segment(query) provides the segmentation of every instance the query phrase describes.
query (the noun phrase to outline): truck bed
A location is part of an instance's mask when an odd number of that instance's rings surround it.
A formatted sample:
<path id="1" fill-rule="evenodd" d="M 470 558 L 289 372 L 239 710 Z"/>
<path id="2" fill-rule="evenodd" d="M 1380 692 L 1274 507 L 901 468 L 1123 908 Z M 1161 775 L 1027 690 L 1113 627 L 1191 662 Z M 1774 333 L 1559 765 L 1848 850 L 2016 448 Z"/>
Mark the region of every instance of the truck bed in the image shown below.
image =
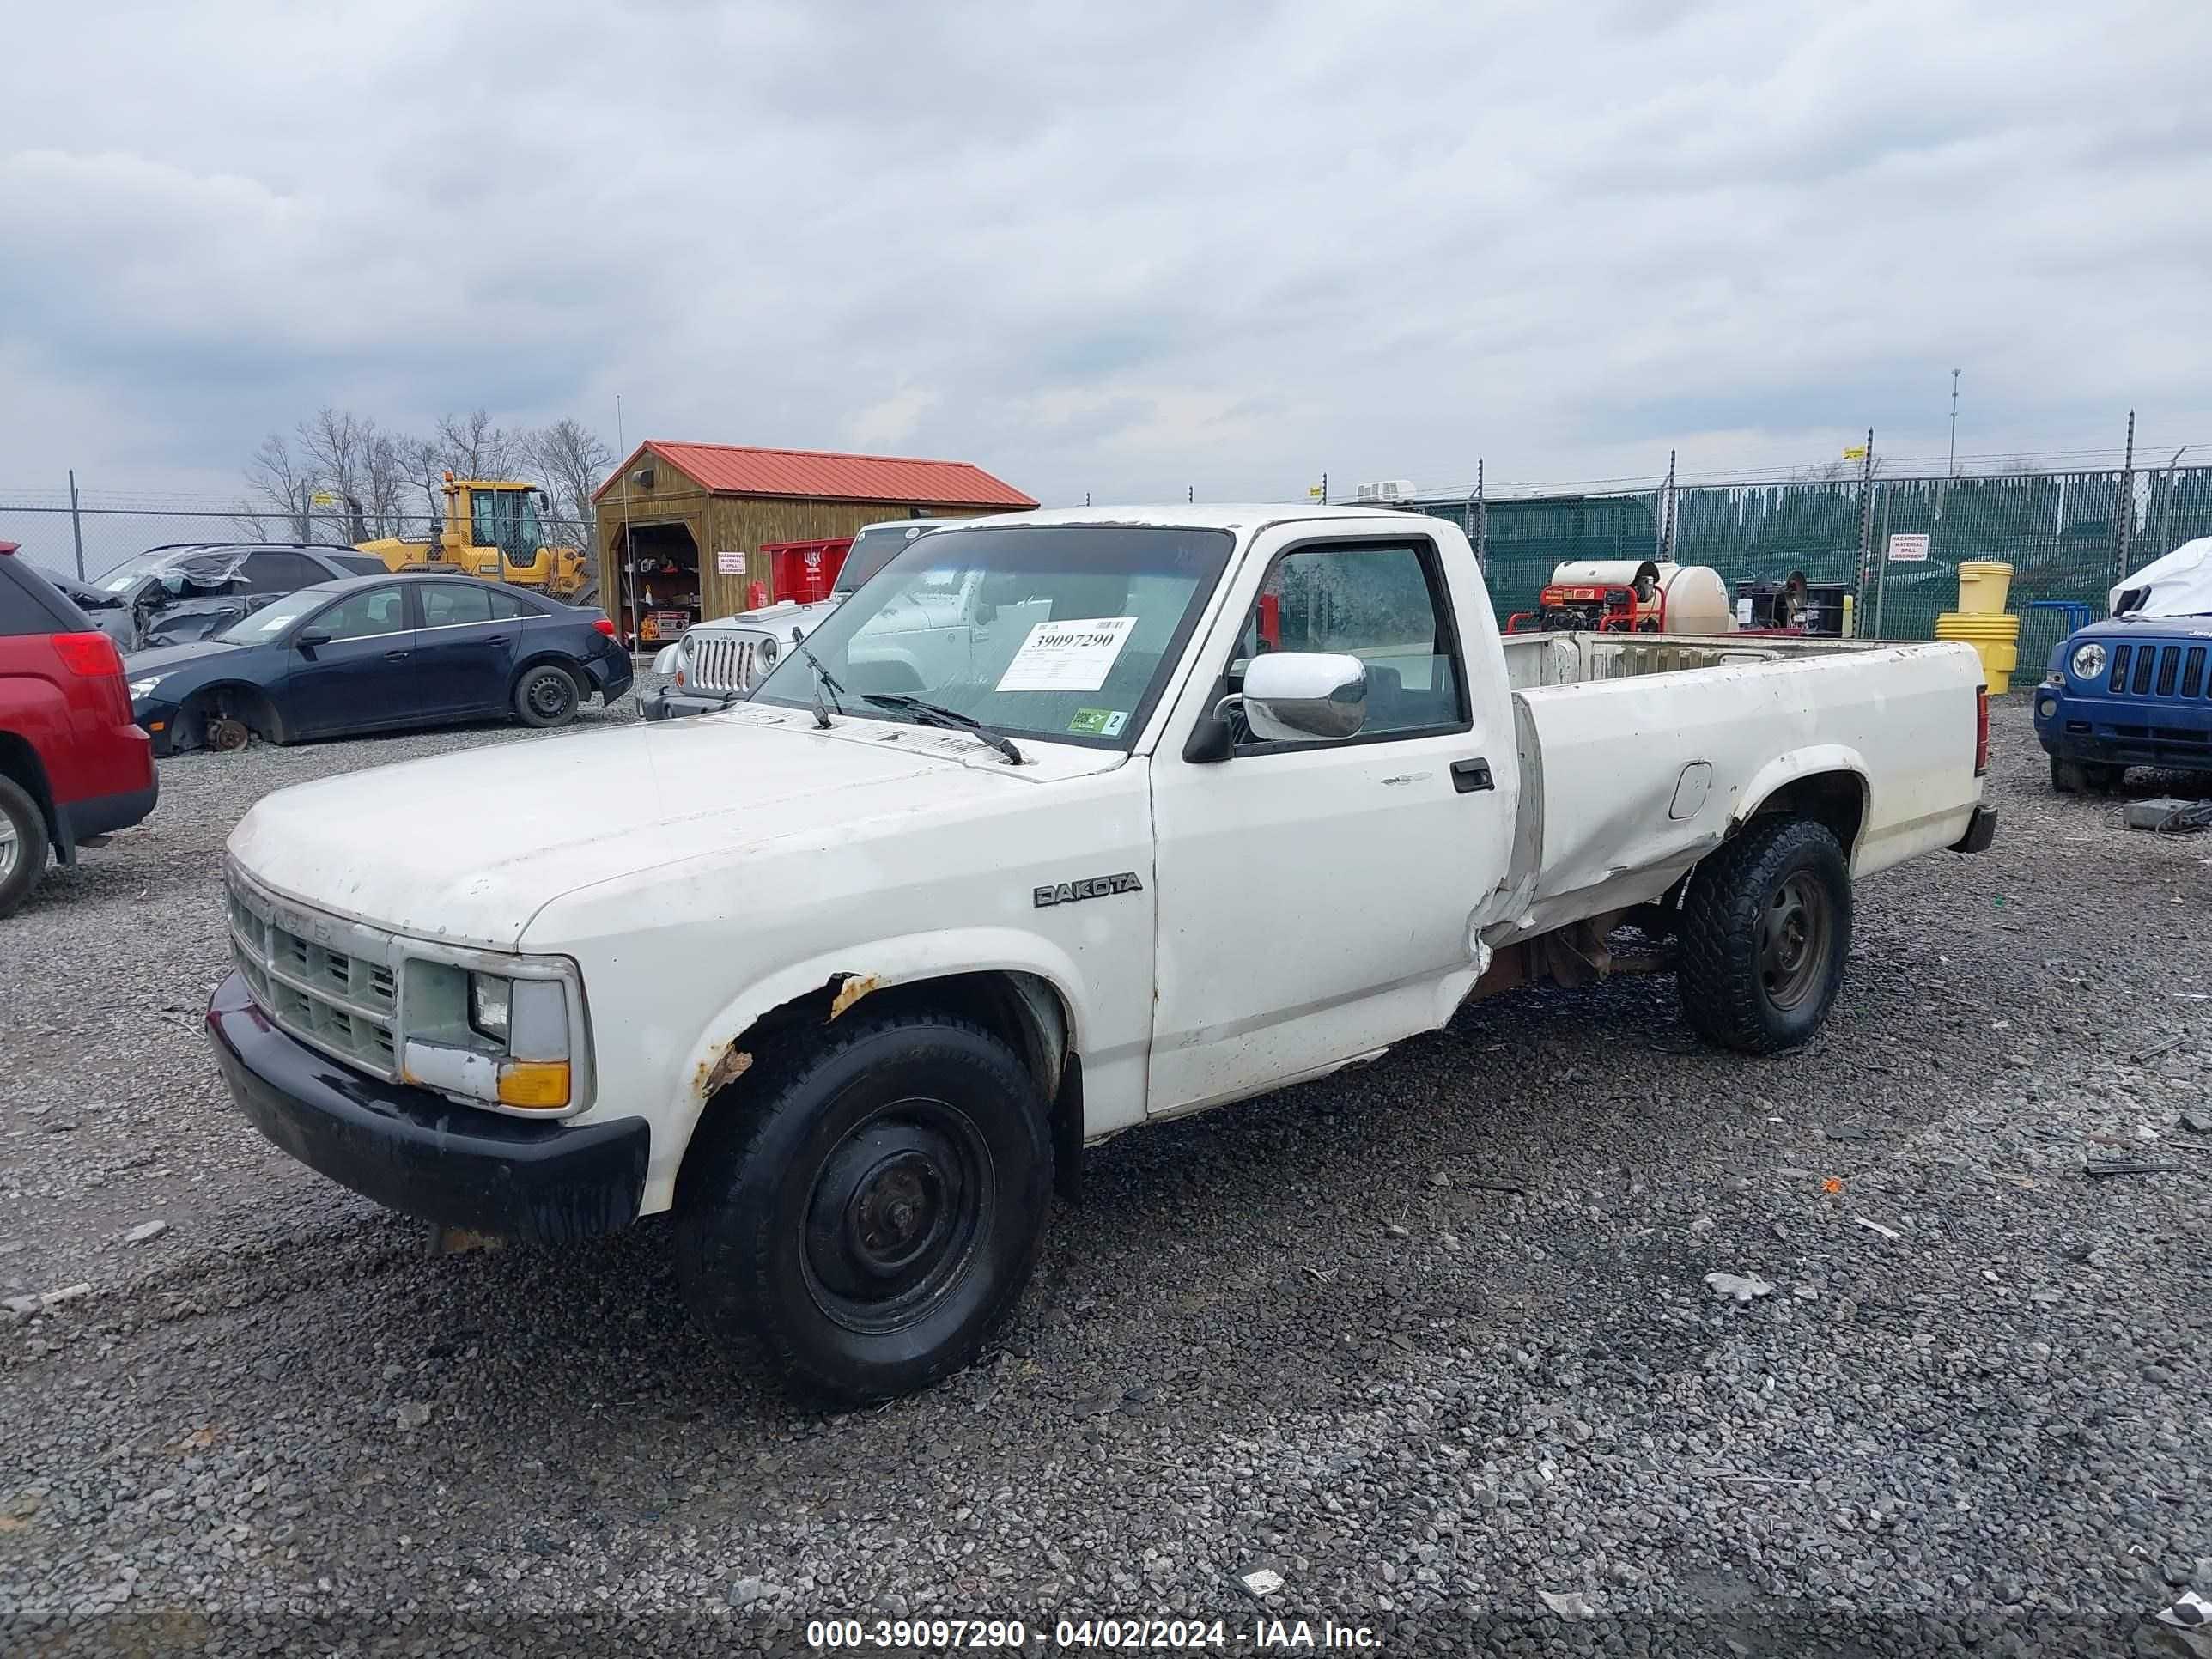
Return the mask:
<path id="1" fill-rule="evenodd" d="M 1956 644 L 1556 633 L 1504 638 L 1522 780 L 1513 857 L 1500 914 L 1518 916 L 1485 930 L 1492 945 L 1656 898 L 1781 787 L 1820 774 L 1857 793 L 1856 833 L 1848 849 L 1854 874 L 1863 875 L 1955 842 L 1965 833 L 1979 793 L 1973 768 L 1979 664 L 1969 647 Z"/>

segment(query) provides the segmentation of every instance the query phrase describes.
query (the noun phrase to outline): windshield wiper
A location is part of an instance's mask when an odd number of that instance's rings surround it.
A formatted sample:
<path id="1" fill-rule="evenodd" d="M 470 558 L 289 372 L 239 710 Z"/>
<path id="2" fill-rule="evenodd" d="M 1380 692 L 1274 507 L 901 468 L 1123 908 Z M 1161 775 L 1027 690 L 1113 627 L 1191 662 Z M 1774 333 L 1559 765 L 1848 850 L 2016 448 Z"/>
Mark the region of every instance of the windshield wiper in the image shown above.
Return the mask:
<path id="1" fill-rule="evenodd" d="M 967 732 L 1001 753 L 1010 764 L 1022 764 L 1022 753 L 1011 739 L 983 728 L 980 722 L 961 713 L 902 694 L 863 694 L 863 702 L 907 714 L 918 723 Z"/>
<path id="2" fill-rule="evenodd" d="M 805 643 L 802 627 L 794 624 L 791 634 L 792 643 L 809 664 L 813 674 L 813 696 L 812 708 L 818 729 L 830 729 L 831 723 L 829 712 L 823 702 L 825 686 L 838 714 L 842 715 L 842 702 L 838 700 L 844 688 L 827 671 Z"/>

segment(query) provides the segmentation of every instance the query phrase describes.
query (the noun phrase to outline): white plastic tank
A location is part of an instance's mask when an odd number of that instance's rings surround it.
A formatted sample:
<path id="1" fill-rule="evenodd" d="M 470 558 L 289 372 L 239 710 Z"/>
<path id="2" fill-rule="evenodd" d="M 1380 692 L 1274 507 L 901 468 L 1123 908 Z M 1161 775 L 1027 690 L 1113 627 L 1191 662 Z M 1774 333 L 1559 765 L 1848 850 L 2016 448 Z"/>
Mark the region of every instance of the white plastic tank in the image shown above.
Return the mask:
<path id="1" fill-rule="evenodd" d="M 1556 585 L 1646 585 L 1646 590 L 1665 597 L 1665 632 L 1674 635 L 1717 635 L 1734 630 L 1734 607 L 1726 585 L 1714 568 L 1644 561 L 1569 561 L 1556 567 L 1551 580 Z"/>

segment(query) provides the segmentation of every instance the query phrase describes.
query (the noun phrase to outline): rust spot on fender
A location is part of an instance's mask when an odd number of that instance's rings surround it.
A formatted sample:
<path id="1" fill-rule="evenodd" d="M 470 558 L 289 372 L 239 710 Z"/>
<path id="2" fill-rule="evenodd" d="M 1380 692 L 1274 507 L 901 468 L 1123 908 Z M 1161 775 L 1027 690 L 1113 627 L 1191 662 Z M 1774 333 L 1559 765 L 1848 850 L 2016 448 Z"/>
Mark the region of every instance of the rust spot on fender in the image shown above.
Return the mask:
<path id="1" fill-rule="evenodd" d="M 702 1066 L 695 1078 L 695 1085 L 702 1099 L 709 1097 L 742 1076 L 754 1064 L 754 1058 L 750 1053 L 738 1048 L 733 1045 L 724 1052 L 711 1067 Z"/>
<path id="2" fill-rule="evenodd" d="M 831 1004 L 829 1018 L 835 1021 L 860 1000 L 881 988 L 883 982 L 874 975 L 848 975 L 844 978 Z"/>

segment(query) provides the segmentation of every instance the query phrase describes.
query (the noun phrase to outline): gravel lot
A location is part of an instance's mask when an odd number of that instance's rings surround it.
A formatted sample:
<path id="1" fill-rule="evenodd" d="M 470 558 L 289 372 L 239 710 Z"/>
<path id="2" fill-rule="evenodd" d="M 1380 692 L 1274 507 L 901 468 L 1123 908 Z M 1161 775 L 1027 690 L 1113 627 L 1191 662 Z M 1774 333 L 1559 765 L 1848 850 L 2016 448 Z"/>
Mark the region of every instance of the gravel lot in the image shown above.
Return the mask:
<path id="1" fill-rule="evenodd" d="M 2189 1652 L 2142 1623 L 2191 1583 L 2212 1595 L 2210 1155 L 2174 1148 L 2181 1112 L 2212 1109 L 2212 840 L 2125 832 L 2115 803 L 2052 796 L 2019 697 L 1999 708 L 1991 793 L 2006 817 L 1992 854 L 1929 859 L 1863 889 L 1853 975 L 1824 1037 L 1800 1054 L 1760 1062 L 1701 1051 L 1685 1033 L 1666 979 L 1493 1001 L 1370 1067 L 1102 1148 L 1085 1203 L 1057 1212 L 1041 1273 L 996 1357 L 924 1397 L 842 1419 L 805 1414 L 724 1364 L 679 1316 L 662 1225 L 585 1247 L 426 1257 L 420 1232 L 277 1154 L 228 1104 L 197 1027 L 224 959 L 217 885 L 222 839 L 257 795 L 302 778 L 530 734 L 502 728 L 167 762 L 161 811 L 0 926 L 0 1285 L 9 1297 L 88 1284 L 84 1297 L 0 1326 L 0 1648 L 435 1652 L 799 1650 L 810 1617 L 1023 1618 L 1219 1617 L 1232 1652 L 1263 1617 L 1368 1626 L 1382 1650 L 1657 1653 Z M 2184 1170 L 2089 1180 L 2085 1158 L 2164 1153 Z M 1709 1272 L 1761 1276 L 1773 1292 L 1741 1306 L 1706 1288 Z M 1264 1565 L 1285 1582 L 1261 1602 L 1237 1578 Z"/>

